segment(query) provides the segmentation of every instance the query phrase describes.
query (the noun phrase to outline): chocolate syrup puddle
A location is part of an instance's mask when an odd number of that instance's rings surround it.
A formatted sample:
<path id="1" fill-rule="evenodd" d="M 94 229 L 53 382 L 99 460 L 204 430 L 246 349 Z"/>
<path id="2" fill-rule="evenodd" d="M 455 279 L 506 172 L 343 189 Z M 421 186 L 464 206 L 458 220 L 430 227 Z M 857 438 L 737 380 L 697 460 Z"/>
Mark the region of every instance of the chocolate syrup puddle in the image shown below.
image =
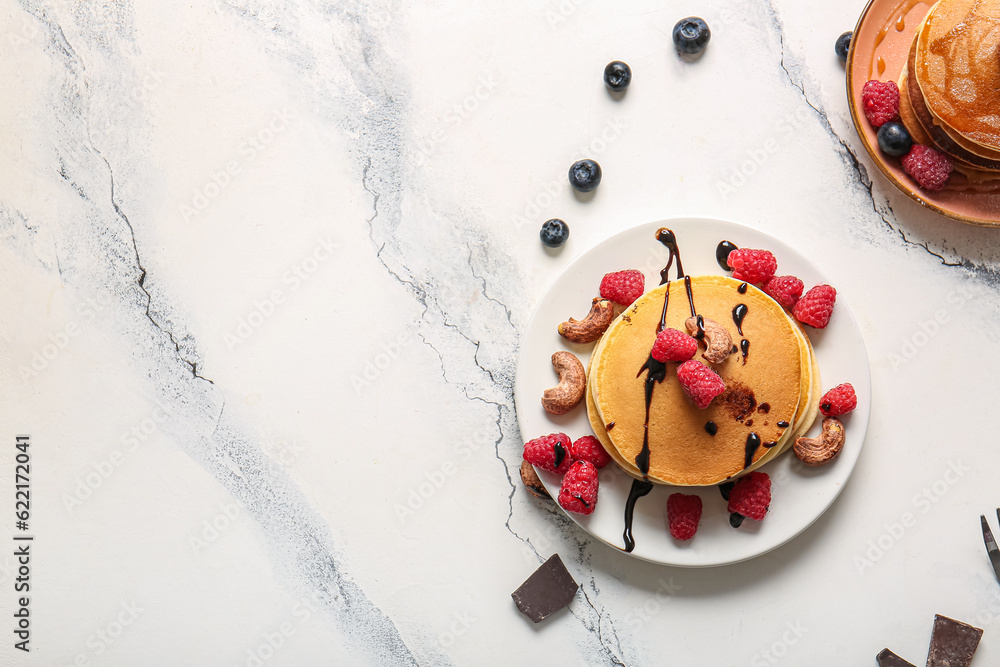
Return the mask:
<path id="1" fill-rule="evenodd" d="M 738 513 L 734 512 L 730 514 L 730 523 L 733 528 L 739 528 L 741 525 L 745 517 Z"/>
<path id="2" fill-rule="evenodd" d="M 705 424 L 704 428 L 707 433 L 713 436 L 716 436 L 718 428 L 716 423 L 710 420 Z"/>
<path id="3" fill-rule="evenodd" d="M 717 486 L 724 500 L 729 501 L 729 496 L 731 491 L 735 485 L 735 482 L 725 482 Z"/>
<path id="4" fill-rule="evenodd" d="M 785 421 L 779 421 L 776 425 L 782 428 L 786 428 L 790 425 L 789 422 Z"/>
<path id="5" fill-rule="evenodd" d="M 777 441 L 769 441 L 762 443 L 762 446 L 767 449 L 773 448 L 773 447 L 777 445 Z"/>
<path id="6" fill-rule="evenodd" d="M 757 411 L 762 414 L 768 414 L 771 406 L 766 402 L 759 404 Z"/>
<path id="7" fill-rule="evenodd" d="M 761 438 L 755 433 L 750 433 L 747 437 L 746 441 L 744 469 L 748 468 L 753 462 L 754 455 L 761 444 Z"/>
<path id="8" fill-rule="evenodd" d="M 734 250 L 738 249 L 738 246 L 726 240 L 722 240 L 718 245 L 716 251 L 716 258 L 718 263 L 723 270 L 728 271 L 732 270 L 727 261 L 729 254 Z"/>

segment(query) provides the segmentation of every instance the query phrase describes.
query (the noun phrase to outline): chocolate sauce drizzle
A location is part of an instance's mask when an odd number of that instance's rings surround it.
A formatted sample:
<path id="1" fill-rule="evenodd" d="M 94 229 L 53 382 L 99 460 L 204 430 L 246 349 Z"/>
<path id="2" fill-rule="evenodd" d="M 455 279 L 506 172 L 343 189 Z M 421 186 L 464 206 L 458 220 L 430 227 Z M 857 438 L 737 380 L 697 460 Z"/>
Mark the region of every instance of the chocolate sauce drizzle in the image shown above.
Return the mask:
<path id="1" fill-rule="evenodd" d="M 717 435 L 718 428 L 715 422 L 710 420 L 705 424 L 704 428 L 707 433 L 713 436 Z"/>
<path id="2" fill-rule="evenodd" d="M 732 270 L 727 261 L 729 254 L 734 250 L 738 249 L 738 246 L 726 240 L 722 240 L 718 245 L 716 251 L 716 258 L 718 263 L 723 270 L 728 271 Z"/>
<path id="3" fill-rule="evenodd" d="M 743 337 L 742 326 L 744 319 L 748 312 L 748 307 L 744 304 L 741 303 L 734 307 L 732 312 L 733 320 L 737 327 L 738 333 Z"/>
<path id="4" fill-rule="evenodd" d="M 613 421 L 605 425 L 605 429 L 609 431 L 613 429 L 616 423 L 617 422 Z"/>
<path id="5" fill-rule="evenodd" d="M 761 444 L 761 438 L 755 433 L 750 433 L 747 437 L 746 441 L 745 454 L 744 469 L 749 468 L 753 461 L 754 455 Z"/>
<path id="6" fill-rule="evenodd" d="M 635 479 L 632 484 L 625 508 L 625 527 L 623 535 L 626 553 L 634 551 L 635 543 L 632 534 L 632 529 L 634 510 L 635 505 L 638 499 L 648 494 L 653 489 L 653 484 L 647 481 Z"/>
<path id="7" fill-rule="evenodd" d="M 739 285 L 737 289 L 738 293 L 742 294 L 746 294 L 748 286 L 749 285 L 745 282 L 744 282 Z"/>
<path id="8" fill-rule="evenodd" d="M 789 422 L 785 421 L 779 421 L 776 425 L 782 428 L 786 428 L 790 425 Z"/>
<path id="9" fill-rule="evenodd" d="M 625 528 L 623 536 L 626 551 L 630 552 L 636 547 L 632 534 L 632 526 L 635 504 L 639 498 L 648 494 L 652 488 L 647 476 L 650 468 L 649 429 L 650 412 L 654 386 L 665 379 L 667 367 L 666 363 L 656 360 L 650 355 L 637 374 L 638 378 L 645 370 L 646 376 L 644 383 L 645 414 L 643 444 L 641 451 L 635 458 L 635 464 L 643 476 L 643 480 L 634 480 L 625 508 Z M 669 272 L 676 260 L 676 268 L 677 279 L 683 278 L 692 316 L 697 317 L 694 303 L 690 277 L 684 274 L 681 257 L 674 233 L 666 228 L 659 228 L 655 238 L 669 250 L 668 264 L 660 271 L 660 286 L 667 285 L 664 294 L 664 301 L 657 333 L 664 329 L 669 305 L 670 283 Z"/>
<path id="10" fill-rule="evenodd" d="M 561 443 L 557 441 L 554 446 L 555 463 L 555 467 L 558 468 L 565 458 L 567 452 L 564 447 Z"/>
<path id="11" fill-rule="evenodd" d="M 742 356 L 742 364 L 745 365 L 746 363 L 750 346 L 750 341 L 744 338 L 740 343 L 740 348 Z"/>

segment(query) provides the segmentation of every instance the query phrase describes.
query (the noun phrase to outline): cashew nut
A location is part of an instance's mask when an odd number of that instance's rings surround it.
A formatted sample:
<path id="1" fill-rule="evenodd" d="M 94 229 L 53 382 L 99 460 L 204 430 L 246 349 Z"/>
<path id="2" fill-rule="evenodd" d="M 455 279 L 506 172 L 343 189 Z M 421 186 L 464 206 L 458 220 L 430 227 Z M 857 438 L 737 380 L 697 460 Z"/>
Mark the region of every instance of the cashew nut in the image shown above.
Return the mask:
<path id="1" fill-rule="evenodd" d="M 610 325 L 614 318 L 614 306 L 608 299 L 594 298 L 591 309 L 585 319 L 580 321 L 571 318 L 566 322 L 561 323 L 558 327 L 559 334 L 574 343 L 588 343 L 598 340 Z"/>
<path id="2" fill-rule="evenodd" d="M 793 449 L 797 457 L 805 464 L 811 466 L 820 466 L 830 461 L 839 454 L 843 446 L 845 438 L 844 425 L 834 417 L 826 417 L 822 423 L 822 434 L 816 438 L 797 437 Z"/>
<path id="3" fill-rule="evenodd" d="M 522 461 L 520 472 L 522 481 L 528 491 L 537 498 L 551 500 L 551 496 L 545 488 L 532 465 L 526 461 Z"/>
<path id="4" fill-rule="evenodd" d="M 705 351 L 702 355 L 705 360 L 714 365 L 725 360 L 735 349 L 732 343 L 732 339 L 727 329 L 720 324 L 708 318 L 699 316 L 688 318 L 685 322 L 685 326 L 690 335 L 703 340 L 706 347 Z"/>
<path id="5" fill-rule="evenodd" d="M 582 364 L 576 356 L 566 351 L 558 351 L 552 355 L 551 359 L 554 369 L 561 380 L 558 385 L 545 391 L 541 402 L 545 410 L 551 414 L 560 415 L 567 413 L 574 408 L 583 400 L 586 389 L 586 373 Z"/>

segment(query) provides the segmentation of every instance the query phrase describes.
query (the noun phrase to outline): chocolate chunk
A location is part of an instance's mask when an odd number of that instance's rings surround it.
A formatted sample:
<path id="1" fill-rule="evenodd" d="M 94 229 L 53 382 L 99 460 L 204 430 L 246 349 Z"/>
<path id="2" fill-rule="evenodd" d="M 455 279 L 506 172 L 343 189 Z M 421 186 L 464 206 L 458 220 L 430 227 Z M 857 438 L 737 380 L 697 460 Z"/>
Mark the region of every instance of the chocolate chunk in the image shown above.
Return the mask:
<path id="1" fill-rule="evenodd" d="M 935 615 L 933 630 L 926 667 L 969 667 L 979 644 L 983 630 L 940 615 Z"/>
<path id="2" fill-rule="evenodd" d="M 557 611 L 567 606 L 573 599 L 579 586 L 567 570 L 558 554 L 554 554 L 531 575 L 517 590 L 512 593 L 512 597 L 518 609 L 534 623 L 538 623 Z"/>
<path id="3" fill-rule="evenodd" d="M 526 461 L 522 461 L 520 471 L 521 479 L 526 488 L 531 494 L 540 499 L 551 500 L 551 497 L 545 488 L 532 465 Z"/>
<path id="4" fill-rule="evenodd" d="M 913 664 L 901 658 L 887 648 L 884 648 L 876 657 L 879 667 L 916 667 Z"/>

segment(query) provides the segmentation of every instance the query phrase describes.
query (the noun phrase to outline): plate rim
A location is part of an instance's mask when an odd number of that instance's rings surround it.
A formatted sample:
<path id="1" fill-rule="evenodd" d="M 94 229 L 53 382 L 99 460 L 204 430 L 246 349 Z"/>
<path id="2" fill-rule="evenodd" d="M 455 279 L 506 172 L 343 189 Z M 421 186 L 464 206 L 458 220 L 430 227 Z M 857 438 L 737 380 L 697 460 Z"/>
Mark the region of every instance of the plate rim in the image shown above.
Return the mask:
<path id="1" fill-rule="evenodd" d="M 628 552 L 597 534 L 558 504 L 555 498 L 551 499 L 555 507 L 581 529 L 596 540 L 619 552 L 646 562 L 671 567 L 698 569 L 727 566 L 745 562 L 764 555 L 787 544 L 804 533 L 832 507 L 852 478 L 867 438 L 871 415 L 871 360 L 864 336 L 851 308 L 847 306 L 844 298 L 840 312 L 846 312 L 861 344 L 864 369 L 864 395 L 867 403 L 863 423 L 852 428 L 863 430 L 858 446 L 858 451 L 849 469 L 823 507 L 797 530 L 779 541 L 758 552 L 730 560 L 701 563 L 680 563 L 654 559 L 636 552 Z M 542 302 L 564 275 L 572 271 L 592 253 L 596 252 L 600 247 L 619 237 L 636 232 L 639 228 L 676 225 L 679 221 L 686 225 L 705 223 L 719 224 L 747 230 L 787 246 L 808 262 L 809 266 L 825 281 L 828 277 L 807 256 L 783 240 L 767 232 L 744 223 L 722 218 L 698 216 L 677 216 L 650 220 L 621 230 L 599 241 L 576 257 L 558 273 L 542 294 L 535 306 L 522 335 L 522 341 L 528 331 L 532 330 L 540 314 Z M 524 423 L 518 414 L 517 387 L 522 367 L 526 362 L 523 344 L 519 348 L 515 372 L 513 395 L 515 416 L 522 442 L 527 442 Z M 843 297 L 843 293 L 838 290 L 838 296 Z M 544 481 L 544 471 L 539 476 Z"/>
<path id="2" fill-rule="evenodd" d="M 951 211 L 925 198 L 912 188 L 905 185 L 887 168 L 878 150 L 872 146 L 865 131 L 866 126 L 862 124 L 854 93 L 854 64 L 855 46 L 853 37 L 846 64 L 846 89 L 850 112 L 856 132 L 870 157 L 888 181 L 911 199 L 943 216 L 963 223 L 981 227 L 995 228 L 1000 227 L 1000 219 L 993 220 L 962 215 Z M 858 35 L 872 8 L 876 5 L 891 0 L 869 0 L 857 22 L 853 34 Z"/>

